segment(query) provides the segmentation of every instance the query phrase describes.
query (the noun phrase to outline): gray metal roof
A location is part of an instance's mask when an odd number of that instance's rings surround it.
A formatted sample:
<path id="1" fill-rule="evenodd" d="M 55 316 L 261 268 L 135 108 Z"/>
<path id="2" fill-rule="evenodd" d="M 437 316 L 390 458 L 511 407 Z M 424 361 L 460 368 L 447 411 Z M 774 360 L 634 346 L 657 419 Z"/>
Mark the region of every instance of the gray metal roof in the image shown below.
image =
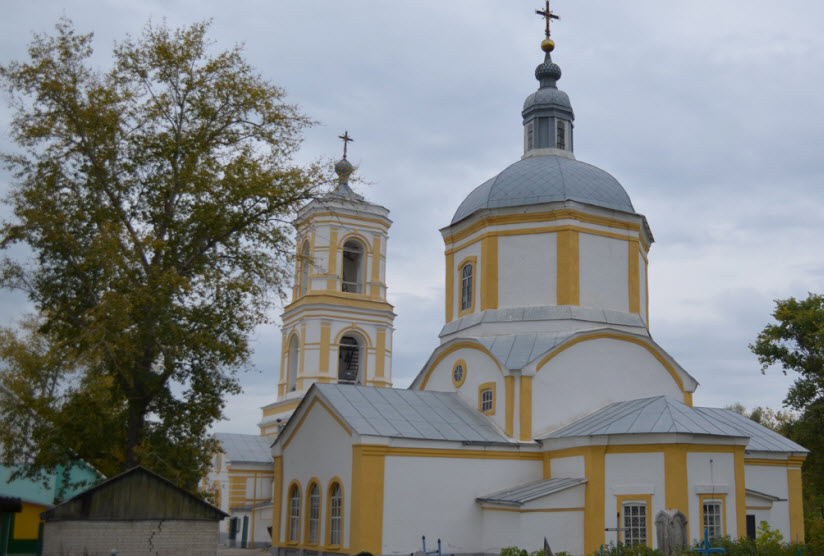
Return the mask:
<path id="1" fill-rule="evenodd" d="M 479 186 L 468 195 L 459 207 L 452 220 L 454 224 L 470 216 L 478 210 L 531 205 L 569 200 L 635 214 L 634 209 L 627 193 L 616 179 L 606 172 L 594 166 L 572 159 L 555 155 L 527 157 L 511 165 L 496 176 Z"/>
<path id="2" fill-rule="evenodd" d="M 748 451 L 807 452 L 803 447 L 731 410 L 716 408 L 693 408 L 679 401 L 663 396 L 659 396 L 611 404 L 575 422 L 547 435 L 543 439 L 604 435 L 663 433 L 682 433 L 745 438 L 749 438 Z"/>
<path id="3" fill-rule="evenodd" d="M 512 488 L 496 492 L 476 499 L 477 502 L 485 502 L 509 505 L 515 505 L 520 506 L 527 502 L 552 494 L 556 493 L 587 482 L 587 478 L 554 478 L 541 480 Z"/>
<path id="4" fill-rule="evenodd" d="M 273 439 L 269 437 L 265 437 L 258 435 L 254 435 L 227 433 L 215 433 L 215 437 L 221 445 L 227 459 L 232 462 L 237 463 L 271 463 L 271 446 Z"/>
<path id="5" fill-rule="evenodd" d="M 312 386 L 352 429 L 360 435 L 379 436 L 401 438 L 468 442 L 511 443 L 487 418 L 461 400 L 456 393 L 423 391 L 335 384 L 316 384 Z"/>
<path id="6" fill-rule="evenodd" d="M 766 500 L 773 501 L 782 501 L 787 500 L 769 494 L 754 490 L 750 489 L 745 489 L 746 495 L 758 497 Z"/>

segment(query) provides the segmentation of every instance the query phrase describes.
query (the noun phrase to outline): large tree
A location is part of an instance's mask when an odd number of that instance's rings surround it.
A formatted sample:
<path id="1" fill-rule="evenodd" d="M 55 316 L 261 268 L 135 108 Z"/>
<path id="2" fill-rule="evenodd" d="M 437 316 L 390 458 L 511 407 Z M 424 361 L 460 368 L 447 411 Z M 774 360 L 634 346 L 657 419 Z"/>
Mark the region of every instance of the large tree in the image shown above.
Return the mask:
<path id="1" fill-rule="evenodd" d="M 316 165 L 300 167 L 292 161 L 308 119 L 284 100 L 284 92 L 258 75 L 245 60 L 239 47 L 214 53 L 204 22 L 180 29 L 149 25 L 138 38 L 128 38 L 114 47 L 111 70 L 101 71 L 90 61 L 92 34 L 78 34 L 69 21 L 60 21 L 53 35 L 34 35 L 27 60 L 0 65 L 0 81 L 10 95 L 14 111 L 10 134 L 20 149 L 4 156 L 15 180 L 7 200 L 13 214 L 2 229 L 2 287 L 24 290 L 38 315 L 21 330 L 0 333 L 0 355 L 5 362 L 0 379 L 0 442 L 4 463 L 24 463 L 23 472 L 33 475 L 79 456 L 107 474 L 141 463 L 191 488 L 206 468 L 213 445 L 207 430 L 221 416 L 227 394 L 239 391 L 237 372 L 249 363 L 249 333 L 266 319 L 267 309 L 285 288 L 290 262 L 289 222 L 297 207 L 315 194 L 322 175 Z M 20 242 L 31 256 L 13 258 L 7 248 Z"/>

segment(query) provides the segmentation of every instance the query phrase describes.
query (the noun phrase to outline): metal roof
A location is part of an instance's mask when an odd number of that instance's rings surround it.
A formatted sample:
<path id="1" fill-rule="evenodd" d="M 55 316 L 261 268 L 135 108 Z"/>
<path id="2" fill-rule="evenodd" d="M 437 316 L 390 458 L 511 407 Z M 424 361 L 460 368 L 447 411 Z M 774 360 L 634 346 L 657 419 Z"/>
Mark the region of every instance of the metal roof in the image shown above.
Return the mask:
<path id="1" fill-rule="evenodd" d="M 479 186 L 468 195 L 456 211 L 451 223 L 454 224 L 470 216 L 478 210 L 532 205 L 569 200 L 635 214 L 630 198 L 619 182 L 608 173 L 592 165 L 558 155 L 544 155 L 525 158 L 516 162 L 491 179 Z"/>
<path id="2" fill-rule="evenodd" d="M 239 434 L 229 433 L 215 433 L 215 437 L 221 445 L 227 459 L 232 462 L 237 463 L 271 463 L 271 450 L 272 438 L 258 435 Z"/>
<path id="3" fill-rule="evenodd" d="M 461 400 L 456 393 L 379 388 L 336 384 L 322 384 L 314 383 L 313 387 L 344 421 L 360 435 L 366 435 L 415 439 L 489 443 L 511 443 L 487 418 Z"/>
<path id="4" fill-rule="evenodd" d="M 787 500 L 769 494 L 754 490 L 750 489 L 745 489 L 746 495 L 761 498 L 772 502 L 779 501 L 783 501 Z"/>
<path id="5" fill-rule="evenodd" d="M 587 478 L 554 478 L 541 480 L 512 488 L 496 492 L 476 499 L 477 502 L 484 502 L 520 506 L 529 501 L 562 491 L 567 489 L 587 482 Z"/>
<path id="6" fill-rule="evenodd" d="M 664 433 L 682 433 L 745 438 L 750 439 L 746 449 L 756 451 L 797 452 L 808 452 L 805 448 L 731 410 L 716 408 L 695 408 L 665 396 L 659 396 L 611 404 L 575 422 L 547 435 L 543 439 L 605 435 Z"/>

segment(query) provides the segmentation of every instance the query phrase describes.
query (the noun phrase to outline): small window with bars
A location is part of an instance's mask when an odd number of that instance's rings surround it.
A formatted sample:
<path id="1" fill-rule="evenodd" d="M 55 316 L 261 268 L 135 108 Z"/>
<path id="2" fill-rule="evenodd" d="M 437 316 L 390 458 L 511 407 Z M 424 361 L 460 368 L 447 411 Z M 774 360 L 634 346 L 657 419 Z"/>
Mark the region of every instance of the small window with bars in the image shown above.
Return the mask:
<path id="1" fill-rule="evenodd" d="M 557 129 L 556 148 L 566 150 L 566 129 L 565 122 L 561 121 L 557 121 Z"/>
<path id="2" fill-rule="evenodd" d="M 319 539 L 320 504 L 320 491 L 317 484 L 313 484 L 310 491 L 309 502 L 309 512 L 308 535 L 307 543 L 311 544 L 318 544 Z"/>
<path id="3" fill-rule="evenodd" d="M 472 263 L 466 263 L 461 270 L 461 311 L 466 311 L 472 309 L 473 293 L 473 267 Z"/>
<path id="4" fill-rule="evenodd" d="M 623 517 L 624 541 L 626 546 L 647 545 L 647 508 L 644 502 L 633 501 L 623 504 Z"/>
<path id="5" fill-rule="evenodd" d="M 300 490 L 297 485 L 293 485 L 290 492 L 289 521 L 289 542 L 299 542 L 300 516 Z"/>
<path id="6" fill-rule="evenodd" d="M 342 516 L 342 494 L 340 485 L 336 483 L 332 487 L 330 495 L 330 505 L 329 544 L 332 546 L 341 546 Z"/>
<path id="7" fill-rule="evenodd" d="M 703 526 L 707 529 L 709 540 L 724 536 L 723 526 L 722 501 L 718 500 L 705 500 L 703 503 Z"/>
<path id="8" fill-rule="evenodd" d="M 482 390 L 481 395 L 481 411 L 485 413 L 491 412 L 494 408 L 494 392 L 489 388 Z"/>

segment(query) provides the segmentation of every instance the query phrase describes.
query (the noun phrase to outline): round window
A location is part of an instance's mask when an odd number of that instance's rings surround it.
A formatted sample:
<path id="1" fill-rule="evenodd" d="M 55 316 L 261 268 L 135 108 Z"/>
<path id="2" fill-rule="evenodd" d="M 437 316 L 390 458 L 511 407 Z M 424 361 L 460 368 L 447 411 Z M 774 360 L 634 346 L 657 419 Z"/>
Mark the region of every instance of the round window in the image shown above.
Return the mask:
<path id="1" fill-rule="evenodd" d="M 459 383 L 461 383 L 463 378 L 464 370 L 462 365 L 458 364 L 459 365 L 456 365 L 453 371 L 453 378 L 454 382 Z"/>

